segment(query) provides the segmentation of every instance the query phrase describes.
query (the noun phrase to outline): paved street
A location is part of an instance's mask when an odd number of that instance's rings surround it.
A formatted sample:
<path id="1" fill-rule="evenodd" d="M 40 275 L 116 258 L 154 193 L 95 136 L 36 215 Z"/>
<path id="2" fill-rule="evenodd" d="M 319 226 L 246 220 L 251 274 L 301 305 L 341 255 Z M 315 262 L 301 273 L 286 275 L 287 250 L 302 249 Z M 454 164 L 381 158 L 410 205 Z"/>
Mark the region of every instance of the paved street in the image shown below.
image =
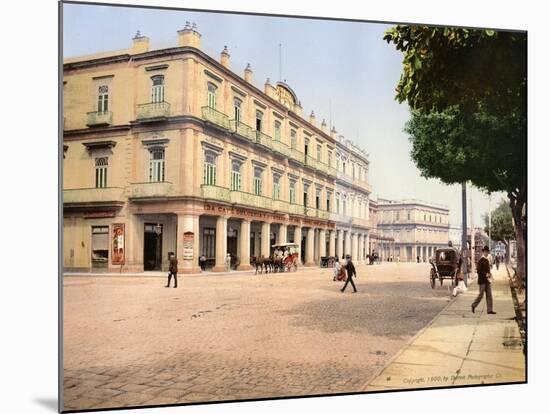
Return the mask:
<path id="1" fill-rule="evenodd" d="M 357 293 L 353 295 L 350 285 L 345 293 L 340 292 L 341 283 L 332 281 L 331 269 L 305 269 L 292 274 L 256 275 L 250 273 L 181 277 L 178 289 L 164 289 L 165 277 L 66 277 L 64 281 L 64 400 L 66 410 L 121 406 L 147 405 L 257 398 L 291 395 L 309 395 L 360 391 L 416 333 L 428 324 L 450 301 L 446 286 L 432 290 L 428 282 L 429 264 L 385 263 L 377 266 L 358 266 Z"/>

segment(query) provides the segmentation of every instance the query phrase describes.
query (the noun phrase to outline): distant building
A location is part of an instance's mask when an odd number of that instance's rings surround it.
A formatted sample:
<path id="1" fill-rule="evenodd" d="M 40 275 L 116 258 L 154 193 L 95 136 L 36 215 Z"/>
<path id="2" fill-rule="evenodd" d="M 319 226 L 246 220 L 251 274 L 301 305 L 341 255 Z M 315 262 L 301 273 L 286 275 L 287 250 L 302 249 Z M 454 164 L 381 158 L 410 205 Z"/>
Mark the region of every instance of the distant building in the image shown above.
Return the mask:
<path id="1" fill-rule="evenodd" d="M 462 227 L 460 226 L 450 226 L 449 229 L 449 236 L 448 238 L 456 249 L 461 250 L 462 244 Z"/>
<path id="2" fill-rule="evenodd" d="M 425 263 L 433 254 L 436 248 L 446 246 L 449 239 L 449 209 L 444 206 L 417 200 L 404 200 L 396 201 L 392 200 L 378 199 L 377 226 L 376 233 L 383 237 L 393 238 L 393 257 L 402 261 L 416 261 L 417 257 Z"/>

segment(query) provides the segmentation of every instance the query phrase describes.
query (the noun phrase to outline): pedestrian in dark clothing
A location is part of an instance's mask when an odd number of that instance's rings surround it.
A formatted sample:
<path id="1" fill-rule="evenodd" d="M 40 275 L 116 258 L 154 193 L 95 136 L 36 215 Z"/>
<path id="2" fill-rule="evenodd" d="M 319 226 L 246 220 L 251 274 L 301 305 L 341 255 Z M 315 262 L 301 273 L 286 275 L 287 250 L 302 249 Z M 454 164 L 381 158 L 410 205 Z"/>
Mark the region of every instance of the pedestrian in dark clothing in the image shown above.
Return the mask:
<path id="1" fill-rule="evenodd" d="M 346 255 L 347 263 L 345 266 L 345 268 L 347 272 L 347 278 L 345 283 L 342 289 L 341 288 L 341 292 L 344 292 L 349 282 L 351 284 L 353 288 L 353 292 L 356 293 L 357 291 L 356 287 L 352 279 L 354 277 L 356 277 L 356 271 L 354 266 L 351 260 L 351 256 L 350 255 Z"/>
<path id="2" fill-rule="evenodd" d="M 177 273 L 178 261 L 175 256 L 174 252 L 170 252 L 168 256 L 169 258 L 169 267 L 168 282 L 166 286 L 165 287 L 169 289 L 172 276 L 174 277 L 174 288 L 177 288 Z"/>
<path id="3" fill-rule="evenodd" d="M 500 260 L 501 262 L 500 257 L 498 254 L 495 259 L 496 269 L 499 270 Z"/>
<path id="4" fill-rule="evenodd" d="M 478 281 L 479 289 L 479 294 L 475 300 L 471 305 L 472 313 L 475 313 L 475 309 L 480 302 L 483 298 L 484 294 L 486 295 L 487 310 L 487 314 L 497 314 L 493 310 L 493 303 L 491 283 L 491 272 L 490 274 L 491 265 L 488 258 L 489 252 L 488 246 L 485 246 L 482 250 L 482 256 L 479 260 L 477 264 Z"/>

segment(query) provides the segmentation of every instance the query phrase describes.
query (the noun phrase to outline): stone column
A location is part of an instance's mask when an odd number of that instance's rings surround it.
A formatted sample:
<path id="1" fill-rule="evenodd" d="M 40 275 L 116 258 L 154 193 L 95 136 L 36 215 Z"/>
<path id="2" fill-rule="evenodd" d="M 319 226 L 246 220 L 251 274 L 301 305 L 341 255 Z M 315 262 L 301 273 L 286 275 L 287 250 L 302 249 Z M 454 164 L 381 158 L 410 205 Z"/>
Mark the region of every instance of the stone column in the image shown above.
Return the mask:
<path id="1" fill-rule="evenodd" d="M 345 239 L 344 254 L 347 255 L 351 255 L 352 253 L 351 239 L 351 235 L 350 231 L 345 231 L 344 237 Z"/>
<path id="2" fill-rule="evenodd" d="M 370 246 L 370 237 L 368 231 L 364 236 L 365 254 L 370 254 L 372 249 Z"/>
<path id="3" fill-rule="evenodd" d="M 176 250 L 176 256 L 178 260 L 178 273 L 200 273 L 200 267 L 198 263 L 198 259 L 200 255 L 199 234 L 199 216 L 195 215 L 177 215 Z"/>
<path id="4" fill-rule="evenodd" d="M 324 229 L 320 229 L 319 232 L 319 257 L 322 257 L 327 255 L 326 252 L 326 230 Z"/>
<path id="5" fill-rule="evenodd" d="M 343 232 L 342 230 L 338 230 L 336 231 L 337 235 L 337 251 L 336 253 L 340 260 L 342 258 L 343 252 Z"/>
<path id="6" fill-rule="evenodd" d="M 216 244 L 215 261 L 215 265 L 212 270 L 215 272 L 225 272 L 225 259 L 227 252 L 227 217 L 221 216 L 217 218 L 216 225 Z"/>
<path id="7" fill-rule="evenodd" d="M 301 249 L 302 231 L 302 227 L 297 225 L 295 226 L 294 227 L 294 241 L 298 246 L 298 250 L 297 248 L 298 254 L 298 264 L 301 265 Z"/>
<path id="8" fill-rule="evenodd" d="M 359 261 L 358 248 L 358 233 L 353 233 L 351 237 L 351 252 L 352 260 L 357 262 Z"/>
<path id="9" fill-rule="evenodd" d="M 365 258 L 364 251 L 364 236 L 363 234 L 359 234 L 358 243 L 358 263 L 360 264 L 364 264 L 364 256 Z"/>
<path id="10" fill-rule="evenodd" d="M 277 241 L 278 244 L 285 243 L 287 242 L 287 225 L 285 224 L 280 224 L 279 227 L 279 229 Z"/>
<path id="11" fill-rule="evenodd" d="M 261 253 L 264 257 L 268 257 L 270 253 L 270 223 L 268 222 L 264 222 L 262 223 L 261 234 Z"/>
<path id="12" fill-rule="evenodd" d="M 310 227 L 308 228 L 307 229 L 307 235 L 305 253 L 306 257 L 305 258 L 305 266 L 313 266 L 315 265 L 314 258 L 314 229 Z"/>
<path id="13" fill-rule="evenodd" d="M 336 243 L 336 234 L 335 230 L 331 230 L 329 233 L 329 250 L 328 255 L 333 257 L 336 256 L 336 249 L 335 251 Z"/>
<path id="14" fill-rule="evenodd" d="M 250 228 L 251 222 L 248 220 L 241 220 L 240 233 L 239 245 L 240 251 L 240 263 L 237 270 L 246 270 L 251 269 L 250 262 Z"/>

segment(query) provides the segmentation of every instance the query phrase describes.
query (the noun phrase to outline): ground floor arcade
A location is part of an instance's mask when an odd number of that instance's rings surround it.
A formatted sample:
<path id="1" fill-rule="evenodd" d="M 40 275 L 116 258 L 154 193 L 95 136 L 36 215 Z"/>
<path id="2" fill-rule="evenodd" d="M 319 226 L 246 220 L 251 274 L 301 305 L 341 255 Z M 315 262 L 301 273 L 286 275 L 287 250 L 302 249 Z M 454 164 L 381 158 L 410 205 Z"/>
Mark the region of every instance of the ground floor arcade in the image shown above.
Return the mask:
<path id="1" fill-rule="evenodd" d="M 64 214 L 64 271 L 92 271 L 125 272 L 166 271 L 168 267 L 168 252 L 176 253 L 180 273 L 197 273 L 201 271 L 199 257 L 204 256 L 206 269 L 216 272 L 228 271 L 227 253 L 230 257 L 229 268 L 241 270 L 250 269 L 253 257 L 268 256 L 273 253 L 273 245 L 288 242 L 299 244 L 299 262 L 305 266 L 318 266 L 322 257 L 350 254 L 355 261 L 362 263 L 369 252 L 369 230 L 350 227 L 341 227 L 334 221 L 275 213 L 211 203 L 184 202 L 150 203 L 129 204 L 116 211 L 69 210 Z"/>

